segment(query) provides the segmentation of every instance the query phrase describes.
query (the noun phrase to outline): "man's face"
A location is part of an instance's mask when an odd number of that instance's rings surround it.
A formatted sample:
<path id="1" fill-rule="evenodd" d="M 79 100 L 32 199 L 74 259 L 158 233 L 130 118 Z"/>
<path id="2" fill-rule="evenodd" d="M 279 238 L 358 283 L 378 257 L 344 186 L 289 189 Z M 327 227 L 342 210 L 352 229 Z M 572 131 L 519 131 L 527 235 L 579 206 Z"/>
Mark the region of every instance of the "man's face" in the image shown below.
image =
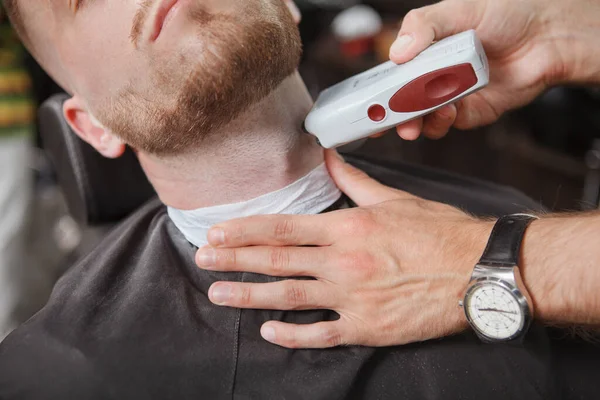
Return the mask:
<path id="1" fill-rule="evenodd" d="M 43 63 L 69 83 L 70 90 L 82 98 L 88 110 L 107 128 L 137 149 L 160 155 L 176 154 L 199 145 L 205 135 L 223 126 L 250 105 L 263 98 L 297 67 L 301 49 L 297 28 L 282 0 L 49 0 L 40 5 L 39 0 L 22 0 L 21 5 L 35 49 Z"/>

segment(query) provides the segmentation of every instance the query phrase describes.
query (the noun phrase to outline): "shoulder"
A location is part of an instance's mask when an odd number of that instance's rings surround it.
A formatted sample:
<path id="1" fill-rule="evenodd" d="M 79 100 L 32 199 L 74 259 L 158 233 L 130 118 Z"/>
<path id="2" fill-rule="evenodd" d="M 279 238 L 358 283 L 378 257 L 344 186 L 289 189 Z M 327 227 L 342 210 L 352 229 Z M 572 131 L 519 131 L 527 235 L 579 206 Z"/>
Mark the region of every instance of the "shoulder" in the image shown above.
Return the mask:
<path id="1" fill-rule="evenodd" d="M 144 277 L 137 274 L 141 269 L 150 274 L 152 263 L 160 263 L 166 256 L 165 248 L 171 247 L 172 238 L 168 231 L 172 226 L 165 207 L 157 200 L 152 200 L 114 228 L 90 253 L 70 268 L 58 281 L 46 307 L 31 320 L 35 321 L 45 318 L 51 318 L 57 324 L 69 324 L 69 320 L 84 310 L 96 310 L 116 295 L 116 291 L 123 291 L 128 284 L 139 284 Z"/>
<path id="2" fill-rule="evenodd" d="M 87 256 L 71 268 L 58 282 L 47 305 L 37 314 L 7 337 L 0 345 L 0 399 L 13 399 L 65 398 L 66 392 L 51 392 L 68 389 L 68 398 L 78 398 L 79 382 L 86 382 L 86 387 L 81 389 L 81 393 L 96 393 L 101 394 L 103 390 L 95 362 L 89 351 L 94 341 L 111 333 L 105 331 L 99 332 L 96 327 L 102 325 L 115 326 L 105 321 L 119 314 L 117 307 L 126 307 L 129 294 L 136 301 L 136 291 L 152 278 L 143 275 L 155 273 L 147 264 L 161 265 L 169 262 L 164 247 L 169 247 L 172 235 L 168 234 L 171 224 L 165 209 L 158 201 L 152 201 L 121 223 Z"/>
<path id="3" fill-rule="evenodd" d="M 134 272 L 139 266 L 143 258 L 160 252 L 160 248 L 166 245 L 169 237 L 166 233 L 170 223 L 165 207 L 157 200 L 152 200 L 114 228 L 90 253 L 70 268 L 58 282 L 49 302 L 50 306 L 56 304 L 64 307 L 66 301 L 88 303 L 93 300 L 93 296 L 105 296 L 113 285 Z"/>
<path id="4" fill-rule="evenodd" d="M 68 398 L 83 398 L 79 394 L 90 393 L 89 388 L 93 387 L 99 398 L 105 397 L 104 388 L 99 381 L 92 365 L 78 349 L 50 335 L 46 335 L 40 328 L 25 325 L 20 332 L 15 332 L 2 342 L 0 346 L 0 398 L 4 400 L 18 399 L 23 400 L 49 398 L 65 398 L 67 388 Z M 84 381 L 88 390 L 81 387 Z"/>

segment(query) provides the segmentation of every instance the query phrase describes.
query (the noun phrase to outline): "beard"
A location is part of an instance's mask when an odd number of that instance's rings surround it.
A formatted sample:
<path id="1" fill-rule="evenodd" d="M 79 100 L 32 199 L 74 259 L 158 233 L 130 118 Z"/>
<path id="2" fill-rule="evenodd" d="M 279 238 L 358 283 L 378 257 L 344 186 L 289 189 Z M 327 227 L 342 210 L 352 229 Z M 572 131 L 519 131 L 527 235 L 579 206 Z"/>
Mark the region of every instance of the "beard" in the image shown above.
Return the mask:
<path id="1" fill-rule="evenodd" d="M 98 107 L 97 116 L 102 124 L 134 149 L 158 156 L 170 156 L 182 154 L 197 148 L 245 111 L 268 95 L 296 70 L 300 60 L 302 49 L 298 28 L 282 0 L 245 0 L 240 2 L 239 10 L 231 14 L 210 14 L 199 1 L 190 5 L 189 17 L 199 28 L 199 39 L 203 44 L 199 57 L 191 58 L 185 54 L 174 54 L 169 61 L 163 61 L 164 67 L 160 68 L 161 60 L 152 60 L 149 64 L 151 79 L 146 91 L 138 89 L 133 84 Z M 165 68 L 169 63 L 171 68 Z"/>

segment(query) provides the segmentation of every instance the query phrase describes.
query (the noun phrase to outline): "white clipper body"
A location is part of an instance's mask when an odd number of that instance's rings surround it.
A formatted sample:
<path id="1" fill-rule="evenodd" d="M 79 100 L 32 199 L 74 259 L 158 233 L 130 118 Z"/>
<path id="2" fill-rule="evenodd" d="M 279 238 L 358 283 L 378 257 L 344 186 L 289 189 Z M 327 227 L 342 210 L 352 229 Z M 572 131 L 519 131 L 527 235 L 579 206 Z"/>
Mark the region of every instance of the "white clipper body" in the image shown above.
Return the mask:
<path id="1" fill-rule="evenodd" d="M 489 67 L 487 58 L 482 45 L 475 32 L 471 30 L 450 37 L 435 43 L 411 61 L 401 65 L 388 62 L 346 80 L 323 91 L 305 120 L 305 130 L 318 138 L 321 145 L 326 148 L 334 148 L 378 133 L 430 113 L 446 105 L 454 102 L 486 86 L 489 81 Z"/>

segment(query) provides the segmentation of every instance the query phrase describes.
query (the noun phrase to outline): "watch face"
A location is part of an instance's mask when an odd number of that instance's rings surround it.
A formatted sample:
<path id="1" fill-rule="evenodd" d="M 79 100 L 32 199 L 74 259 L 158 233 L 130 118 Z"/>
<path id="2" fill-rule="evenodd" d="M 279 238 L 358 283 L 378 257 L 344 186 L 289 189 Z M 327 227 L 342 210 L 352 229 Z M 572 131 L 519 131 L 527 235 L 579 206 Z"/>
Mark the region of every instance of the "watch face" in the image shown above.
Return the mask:
<path id="1" fill-rule="evenodd" d="M 500 285 L 493 283 L 484 283 L 474 288 L 467 299 L 466 310 L 467 314 L 473 327 L 485 336 L 493 340 L 505 340 L 511 338 L 517 334 L 523 329 L 525 318 L 523 311 L 516 297 L 507 289 Z"/>

